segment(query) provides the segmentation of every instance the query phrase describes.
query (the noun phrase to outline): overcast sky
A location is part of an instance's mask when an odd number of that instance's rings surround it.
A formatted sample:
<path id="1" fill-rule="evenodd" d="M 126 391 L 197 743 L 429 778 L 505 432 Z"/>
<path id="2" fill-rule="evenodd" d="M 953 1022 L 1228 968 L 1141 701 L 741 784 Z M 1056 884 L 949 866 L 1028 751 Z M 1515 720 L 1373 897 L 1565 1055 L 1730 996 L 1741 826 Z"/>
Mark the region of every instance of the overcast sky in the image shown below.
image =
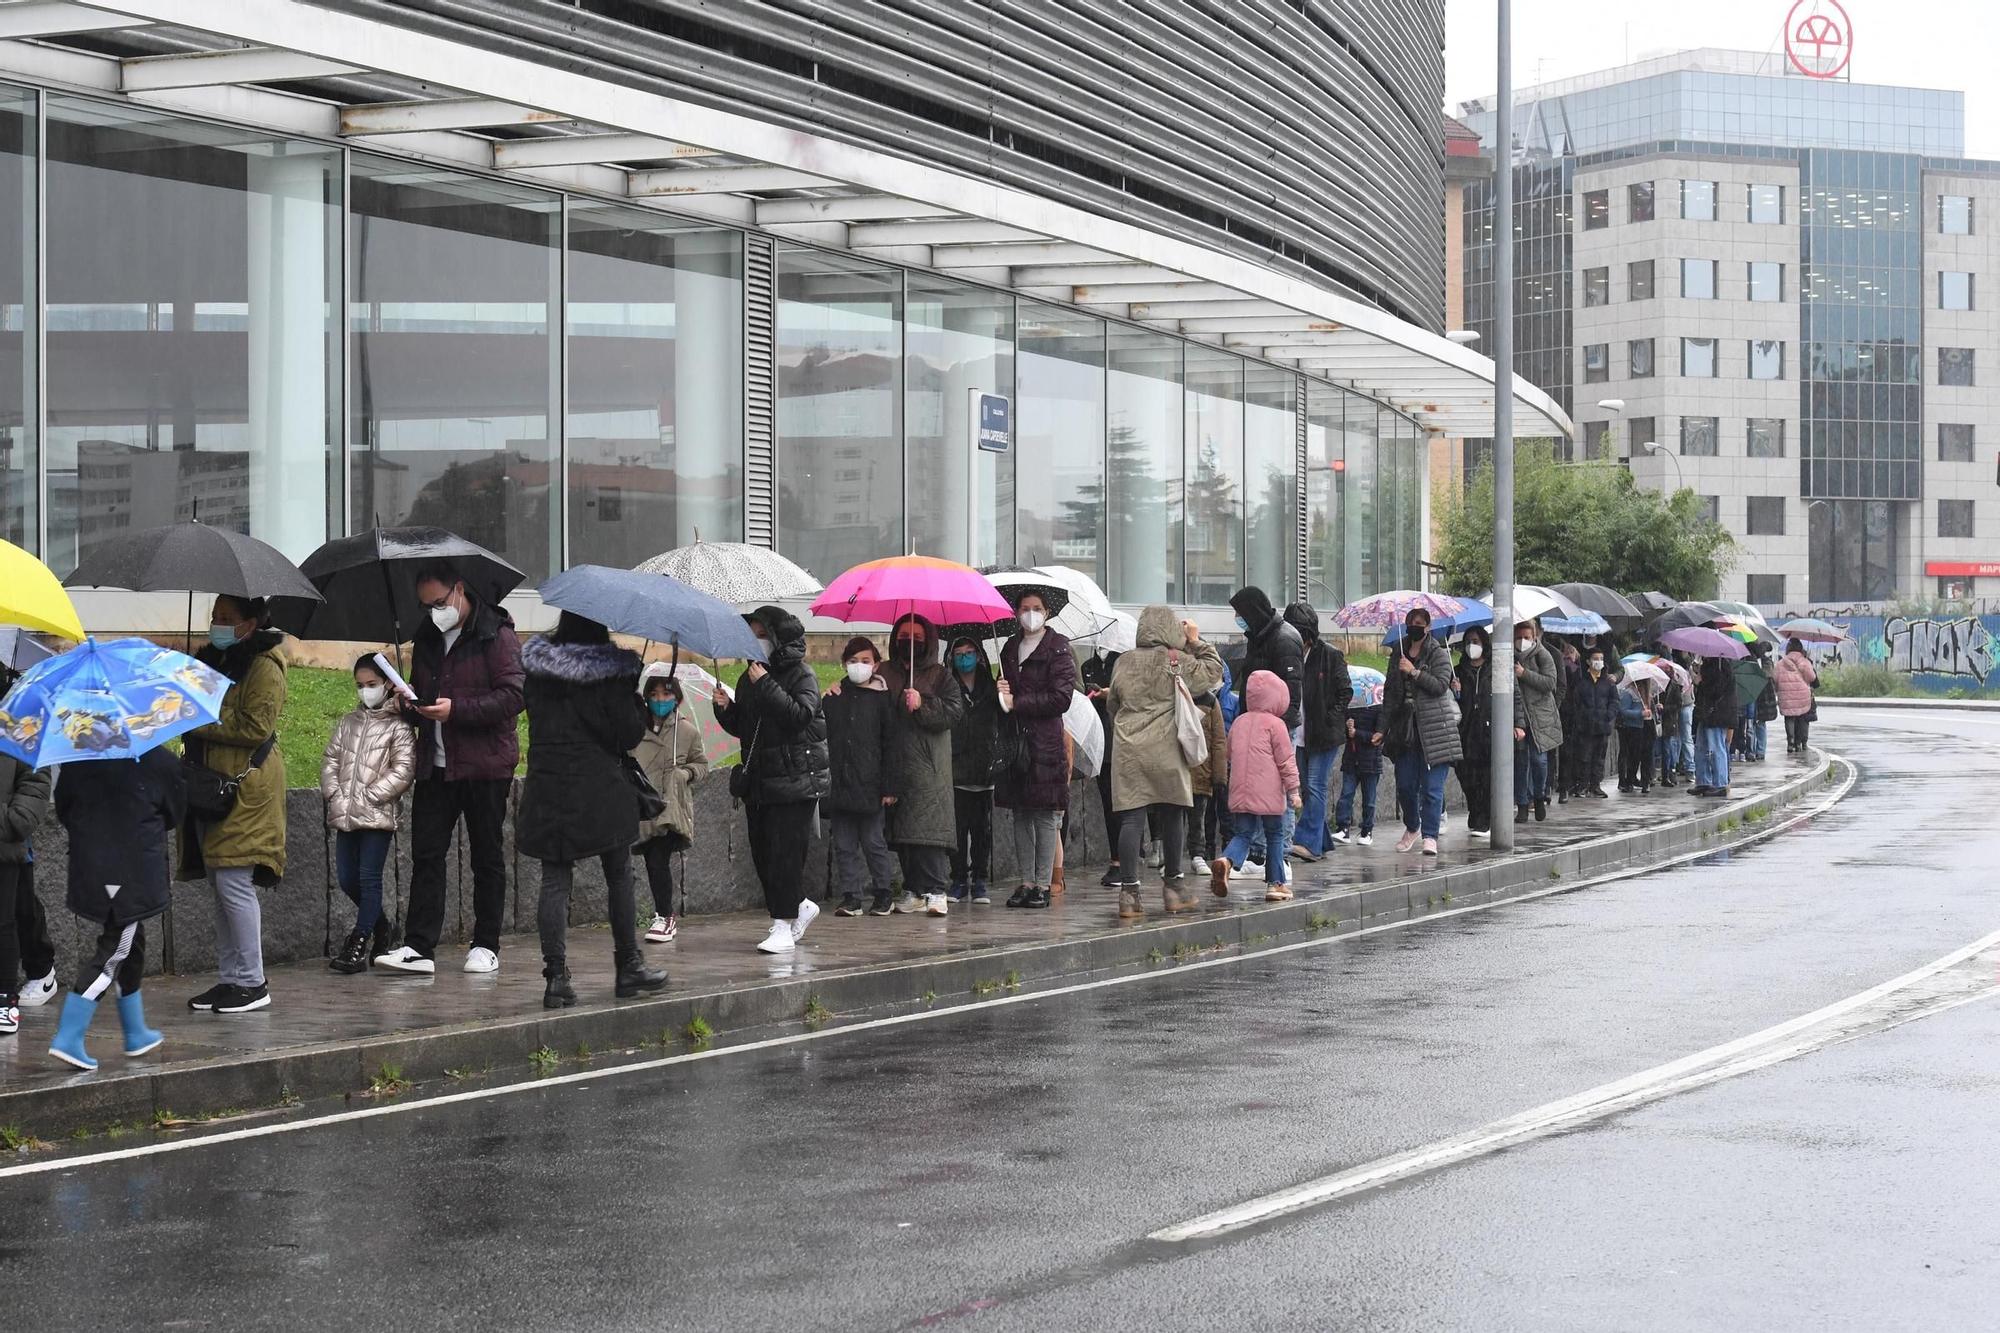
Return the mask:
<path id="1" fill-rule="evenodd" d="M 1709 46 L 1782 53 L 1781 31 L 1791 0 L 1513 0 L 1513 69 L 1516 88 L 1611 67 L 1667 51 Z M 1850 75 L 1857 82 L 1941 88 L 1965 92 L 1966 155 L 2000 160 L 2000 43 L 1991 30 L 2000 16 L 2000 0 L 1842 0 L 1856 30 Z M 1447 0 L 1446 109 L 1494 91 L 1496 0 Z"/>

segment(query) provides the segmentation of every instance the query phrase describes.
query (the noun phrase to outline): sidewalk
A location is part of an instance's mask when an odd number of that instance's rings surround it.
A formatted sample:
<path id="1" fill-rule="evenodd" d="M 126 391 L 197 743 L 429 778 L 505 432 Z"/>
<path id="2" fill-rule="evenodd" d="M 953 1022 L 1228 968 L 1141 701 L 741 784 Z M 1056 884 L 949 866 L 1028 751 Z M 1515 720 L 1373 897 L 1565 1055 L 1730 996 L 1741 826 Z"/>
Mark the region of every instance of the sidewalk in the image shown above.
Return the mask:
<path id="1" fill-rule="evenodd" d="M 148 1018 L 168 1039 L 155 1054 L 133 1062 L 120 1056 L 116 1012 L 104 1005 L 90 1036 L 101 1069 L 81 1075 L 46 1056 L 60 1001 L 24 1012 L 19 1036 L 0 1039 L 0 1126 L 29 1128 L 49 1139 L 73 1129 L 149 1123 L 157 1111 L 190 1116 L 356 1092 L 386 1065 L 415 1081 L 469 1073 L 528 1074 L 531 1051 L 605 1051 L 647 1044 L 685 1049 L 685 1029 L 697 1014 L 718 1033 L 802 1020 L 813 1003 L 840 1014 L 893 1005 L 952 1002 L 1029 982 L 1112 968 L 1158 965 L 1191 951 L 1256 947 L 1290 933 L 1336 930 L 1530 892 L 1552 883 L 1725 844 L 1825 783 L 1825 759 L 1776 755 L 1763 765 L 1741 767 L 1729 802 L 1689 799 L 1682 788 L 1550 807 L 1548 822 L 1520 825 L 1517 851 L 1499 854 L 1464 833 L 1463 813 L 1453 815 L 1436 860 L 1394 852 L 1393 794 L 1387 790 L 1375 847 L 1342 847 L 1316 865 L 1294 864 L 1294 902 L 1266 905 L 1261 880 L 1233 880 L 1229 899 L 1215 899 L 1192 873 L 1203 909 L 1170 917 L 1161 912 L 1158 871 L 1143 874 L 1146 920 L 1119 925 L 1113 893 L 1094 882 L 1073 882 L 1054 910 L 1035 912 L 954 905 L 950 917 L 837 918 L 825 912 L 789 959 L 754 950 L 769 922 L 757 913 L 706 914 L 684 922 L 675 944 L 647 947 L 648 959 L 672 974 L 667 991 L 642 1000 L 613 1000 L 610 934 L 602 927 L 573 929 L 569 957 L 581 1003 L 565 1011 L 543 1011 L 539 953 L 533 935 L 509 937 L 498 975 L 464 975 L 458 954 L 443 955 L 434 979 L 379 972 L 346 978 L 313 961 L 271 969 L 272 1008 L 238 1017 L 192 1013 L 184 1004 L 205 978 L 150 978 Z"/>

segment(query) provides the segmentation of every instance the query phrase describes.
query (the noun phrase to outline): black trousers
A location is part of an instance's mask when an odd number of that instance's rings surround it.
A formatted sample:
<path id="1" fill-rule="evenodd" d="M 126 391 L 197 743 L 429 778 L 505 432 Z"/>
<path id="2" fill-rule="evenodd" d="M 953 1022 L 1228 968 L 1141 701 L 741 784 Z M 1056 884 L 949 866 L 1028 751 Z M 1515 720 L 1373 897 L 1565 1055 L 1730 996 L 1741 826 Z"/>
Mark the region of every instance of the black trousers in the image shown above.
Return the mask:
<path id="1" fill-rule="evenodd" d="M 1627 787 L 1651 787 L 1654 775 L 1654 724 L 1648 720 L 1637 727 L 1623 726 L 1619 728 L 1620 751 L 1619 757 L 1620 785 Z"/>
<path id="2" fill-rule="evenodd" d="M 1205 865 L 1213 860 L 1215 855 L 1215 825 L 1212 807 L 1213 799 L 1210 794 L 1197 792 L 1193 796 L 1193 804 L 1189 812 L 1187 823 L 1186 850 L 1188 859 Z"/>
<path id="3" fill-rule="evenodd" d="M 1606 739 L 1604 735 L 1586 735 L 1578 738 L 1576 756 L 1577 761 L 1576 770 L 1570 788 L 1572 794 L 1597 788 L 1602 784 Z"/>
<path id="4" fill-rule="evenodd" d="M 1807 746 L 1811 719 L 1805 715 L 1784 718 L 1788 746 L 1799 748 Z M 4 971 L 0 971 L 0 977 L 4 977 Z"/>
<path id="5" fill-rule="evenodd" d="M 1468 828 L 1475 830 L 1490 829 L 1490 760 L 1483 758 L 1476 760 L 1461 761 L 1456 767 L 1457 777 L 1466 797 L 1468 809 Z"/>
<path id="6" fill-rule="evenodd" d="M 894 849 L 901 867 L 905 892 L 922 896 L 945 893 L 948 883 L 947 877 L 950 867 L 950 849 L 929 845 L 897 844 Z"/>
<path id="7" fill-rule="evenodd" d="M 22 979 L 38 980 L 50 974 L 55 964 L 55 952 L 44 911 L 34 890 L 32 862 L 0 863 L 0 996 L 14 997 Z"/>
<path id="8" fill-rule="evenodd" d="M 809 801 L 746 805 L 747 832 L 754 867 L 763 891 L 768 914 L 775 920 L 795 920 L 805 895 L 803 872 L 816 802 Z"/>
<path id="9" fill-rule="evenodd" d="M 972 791 L 954 788 L 954 801 L 956 828 L 955 842 L 950 854 L 950 877 L 953 885 L 987 884 L 991 877 L 992 831 L 992 806 L 993 794 L 992 790 Z"/>
<path id="10" fill-rule="evenodd" d="M 538 913 L 538 928 L 545 965 L 544 976 L 551 979 L 566 971 L 566 940 L 569 909 L 574 883 L 575 862 L 542 861 Z M 639 962 L 630 848 L 619 847 L 598 857 L 607 884 L 608 906 L 614 949 L 614 960 L 620 968 Z"/>
<path id="11" fill-rule="evenodd" d="M 461 819 L 465 826 L 465 846 L 472 873 L 474 904 L 473 946 L 498 950 L 505 909 L 506 885 L 504 829 L 510 780 L 421 778 L 415 785 L 412 807 L 412 872 L 404 942 L 423 956 L 434 957 L 445 919 L 447 862 L 454 833 Z"/>
<path id="12" fill-rule="evenodd" d="M 119 994 L 134 994 L 140 990 L 144 960 L 144 934 L 142 921 L 121 925 L 107 921 L 102 924 L 93 954 L 80 972 L 74 988 L 77 994 L 93 1000 L 100 999 L 112 986 L 114 979 Z"/>
<path id="13" fill-rule="evenodd" d="M 1173 879 L 1182 876 L 1182 858 L 1186 837 L 1185 823 L 1189 814 L 1189 807 L 1163 804 L 1154 804 L 1144 808 L 1120 812 L 1118 827 L 1118 861 L 1123 882 L 1128 885 L 1136 884 L 1143 865 L 1141 847 L 1150 823 L 1155 829 L 1164 849 L 1166 878 Z"/>
<path id="14" fill-rule="evenodd" d="M 638 846 L 645 867 L 656 914 L 670 918 L 676 916 L 674 905 L 674 884 L 672 866 L 672 840 L 663 835 L 648 840 Z"/>

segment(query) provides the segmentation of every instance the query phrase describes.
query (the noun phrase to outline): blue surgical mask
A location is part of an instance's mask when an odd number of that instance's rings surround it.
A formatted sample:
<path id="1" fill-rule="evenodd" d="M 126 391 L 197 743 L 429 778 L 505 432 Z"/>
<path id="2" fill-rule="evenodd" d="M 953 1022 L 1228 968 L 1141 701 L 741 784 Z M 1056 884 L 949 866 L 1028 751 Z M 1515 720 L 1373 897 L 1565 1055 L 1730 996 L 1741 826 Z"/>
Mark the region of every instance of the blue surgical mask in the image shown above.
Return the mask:
<path id="1" fill-rule="evenodd" d="M 212 624 L 209 629 L 209 643 L 218 650 L 226 650 L 232 647 L 239 641 L 236 626 L 229 624 Z"/>
<path id="2" fill-rule="evenodd" d="M 663 699 L 650 699 L 646 702 L 653 717 L 664 719 L 672 715 L 676 709 L 678 700 L 670 698 Z"/>
<path id="3" fill-rule="evenodd" d="M 978 655 L 969 652 L 955 655 L 954 664 L 960 672 L 972 672 L 978 664 Z"/>
<path id="4" fill-rule="evenodd" d="M 1249 628 L 1246 619 L 1239 615 L 1235 618 L 1234 622 L 1238 631 L 1247 632 Z"/>

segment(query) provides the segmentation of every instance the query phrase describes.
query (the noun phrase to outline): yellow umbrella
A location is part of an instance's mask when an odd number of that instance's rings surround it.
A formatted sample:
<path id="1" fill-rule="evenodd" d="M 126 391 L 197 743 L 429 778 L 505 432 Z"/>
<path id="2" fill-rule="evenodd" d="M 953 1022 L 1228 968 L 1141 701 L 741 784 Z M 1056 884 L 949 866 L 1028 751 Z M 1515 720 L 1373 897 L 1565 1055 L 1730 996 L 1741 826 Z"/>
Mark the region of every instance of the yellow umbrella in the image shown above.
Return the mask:
<path id="1" fill-rule="evenodd" d="M 0 539 L 0 623 L 55 634 L 76 641 L 82 640 L 85 636 L 78 614 L 68 594 L 49 568 L 19 546 Z"/>

